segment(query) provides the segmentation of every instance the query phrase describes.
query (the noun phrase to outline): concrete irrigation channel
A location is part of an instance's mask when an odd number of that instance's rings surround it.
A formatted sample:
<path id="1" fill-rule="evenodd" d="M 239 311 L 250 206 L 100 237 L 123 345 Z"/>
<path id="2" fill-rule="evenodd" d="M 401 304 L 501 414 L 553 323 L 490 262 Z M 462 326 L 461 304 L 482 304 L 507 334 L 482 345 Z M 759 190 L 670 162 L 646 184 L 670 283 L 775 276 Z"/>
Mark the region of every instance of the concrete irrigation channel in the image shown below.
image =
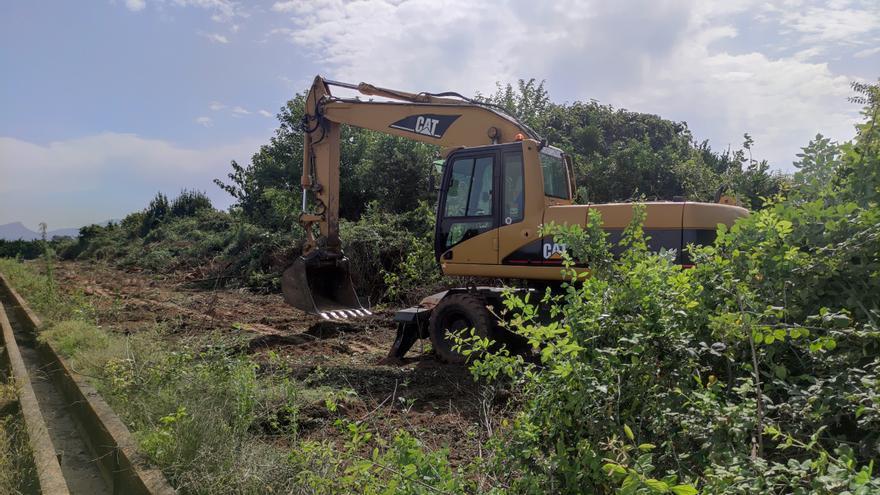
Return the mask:
<path id="1" fill-rule="evenodd" d="M 159 470 L 149 467 L 137 450 L 136 443 L 128 429 L 95 390 L 83 377 L 76 373 L 50 344 L 37 342 L 35 334 L 41 322 L 4 276 L 0 273 L 0 323 L 3 339 L 2 372 L 14 380 L 18 394 L 18 403 L 13 414 L 20 414 L 27 431 L 38 479 L 34 483 L 42 494 L 120 494 L 171 494 L 176 493 Z"/>

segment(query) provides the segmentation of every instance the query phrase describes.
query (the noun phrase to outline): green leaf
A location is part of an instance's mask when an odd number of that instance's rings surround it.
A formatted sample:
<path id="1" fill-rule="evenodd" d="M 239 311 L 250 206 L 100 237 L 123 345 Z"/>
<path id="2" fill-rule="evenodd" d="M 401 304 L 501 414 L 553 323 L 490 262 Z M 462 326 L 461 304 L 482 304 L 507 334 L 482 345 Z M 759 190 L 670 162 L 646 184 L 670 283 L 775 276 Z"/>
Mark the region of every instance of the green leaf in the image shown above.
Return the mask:
<path id="1" fill-rule="evenodd" d="M 781 379 L 782 380 L 786 378 L 788 374 L 787 368 L 784 366 L 780 365 L 774 367 L 774 372 L 777 378 Z"/>
<path id="2" fill-rule="evenodd" d="M 626 471 L 624 467 L 618 464 L 612 463 L 607 463 L 603 465 L 603 470 L 610 476 L 614 474 L 626 474 Z"/>
<path id="3" fill-rule="evenodd" d="M 646 479 L 645 483 L 653 492 L 658 493 L 668 493 L 670 489 L 667 483 L 660 480 L 654 479 Z"/>
<path id="4" fill-rule="evenodd" d="M 670 488 L 672 492 L 676 495 L 694 495 L 698 494 L 697 489 L 690 485 L 686 485 L 682 484 L 683 485 L 677 485 Z"/>
<path id="5" fill-rule="evenodd" d="M 836 314 L 831 317 L 832 324 L 836 328 L 844 328 L 849 326 L 851 322 L 850 316 L 843 314 Z"/>
<path id="6" fill-rule="evenodd" d="M 652 450 L 656 447 L 654 444 L 647 443 L 643 443 L 638 446 L 639 449 L 646 452 Z"/>
<path id="7" fill-rule="evenodd" d="M 627 424 L 623 426 L 625 434 L 630 441 L 634 441 L 634 435 L 631 429 Z"/>

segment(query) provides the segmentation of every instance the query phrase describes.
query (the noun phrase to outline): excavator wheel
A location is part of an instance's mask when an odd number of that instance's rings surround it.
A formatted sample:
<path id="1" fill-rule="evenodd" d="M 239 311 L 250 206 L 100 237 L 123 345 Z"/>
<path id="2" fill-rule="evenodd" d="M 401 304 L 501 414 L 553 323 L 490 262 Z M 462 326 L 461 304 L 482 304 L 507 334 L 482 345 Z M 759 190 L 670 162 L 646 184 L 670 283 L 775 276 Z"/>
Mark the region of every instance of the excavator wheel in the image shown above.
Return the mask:
<path id="1" fill-rule="evenodd" d="M 487 308 L 483 299 L 474 295 L 466 293 L 457 293 L 446 297 L 433 309 L 429 322 L 429 336 L 433 347 L 440 358 L 444 361 L 451 363 L 462 363 L 466 362 L 466 357 L 453 349 L 455 342 L 451 335 L 473 327 L 477 335 L 484 337 L 490 336 L 494 325 L 494 318 Z"/>

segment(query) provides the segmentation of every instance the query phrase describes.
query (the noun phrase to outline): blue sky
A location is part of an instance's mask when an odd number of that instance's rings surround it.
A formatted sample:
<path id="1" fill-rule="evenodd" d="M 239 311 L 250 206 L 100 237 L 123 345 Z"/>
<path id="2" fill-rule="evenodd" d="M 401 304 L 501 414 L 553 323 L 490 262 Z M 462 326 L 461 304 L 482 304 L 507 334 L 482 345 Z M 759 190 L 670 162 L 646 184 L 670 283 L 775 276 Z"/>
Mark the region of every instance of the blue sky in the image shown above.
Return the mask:
<path id="1" fill-rule="evenodd" d="M 595 100 L 687 122 L 695 136 L 720 149 L 741 144 L 743 131 L 754 136 L 756 155 L 768 158 L 776 169 L 789 170 L 797 150 L 819 131 L 839 141 L 851 137 L 858 108 L 846 102 L 851 81 L 875 81 L 880 74 L 880 2 L 872 1 L 633 0 L 629 1 L 563 0 L 557 2 L 449 0 L 340 0 L 241 2 L 226 0 L 144 0 L 42 1 L 6 0 L 0 12 L 0 224 L 20 220 L 33 229 L 40 220 L 56 229 L 121 217 L 144 206 L 159 189 L 173 196 L 182 188 L 204 189 L 221 208 L 231 200 L 210 181 L 227 173 L 229 160 L 244 162 L 273 134 L 276 111 L 318 73 L 339 79 L 419 91 L 491 92 L 497 83 L 532 77 L 544 79 L 554 101 Z"/>

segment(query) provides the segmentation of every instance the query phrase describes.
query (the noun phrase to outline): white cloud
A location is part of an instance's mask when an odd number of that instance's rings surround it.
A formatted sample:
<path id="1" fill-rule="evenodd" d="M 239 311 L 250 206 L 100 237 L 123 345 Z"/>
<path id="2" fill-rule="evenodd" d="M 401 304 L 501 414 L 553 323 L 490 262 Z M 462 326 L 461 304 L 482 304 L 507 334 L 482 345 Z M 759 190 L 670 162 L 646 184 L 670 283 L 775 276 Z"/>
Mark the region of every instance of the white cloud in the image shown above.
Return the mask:
<path id="1" fill-rule="evenodd" d="M 214 43 L 226 44 L 230 42 L 227 37 L 223 35 L 216 33 L 200 33 L 200 35 L 204 37 L 210 41 Z"/>
<path id="2" fill-rule="evenodd" d="M 216 22 L 227 22 L 237 17 L 248 17 L 249 15 L 238 3 L 230 0 L 172 0 L 172 3 L 181 7 L 195 7 L 204 9 L 212 12 L 211 19 Z"/>
<path id="3" fill-rule="evenodd" d="M 171 5 L 177 7 L 190 7 L 203 9 L 211 13 L 211 20 L 221 23 L 228 22 L 236 18 L 247 18 L 250 14 L 237 2 L 230 0 L 150 0 L 156 3 L 163 5 Z M 146 0 L 124 0 L 125 6 L 132 11 L 140 11 L 144 9 L 146 5 Z"/>
<path id="4" fill-rule="evenodd" d="M 618 106 L 688 121 L 697 138 L 710 138 L 715 149 L 739 144 L 743 132 L 753 133 L 760 153 L 778 167 L 787 168 L 795 154 L 818 130 L 838 140 L 850 137 L 857 112 L 846 101 L 852 76 L 833 72 L 823 60 L 830 56 L 828 43 L 847 43 L 877 31 L 880 17 L 868 2 L 855 7 L 841 3 L 818 6 L 789 4 L 779 6 L 755 0 L 712 2 L 697 0 L 606 2 L 595 0 L 566 0 L 543 4 L 537 9 L 527 0 L 510 0 L 504 4 L 454 0 L 441 3 L 430 0 L 362 0 L 355 2 L 320 0 L 311 2 L 277 1 L 272 9 L 292 15 L 289 23 L 266 32 L 271 36 L 280 36 L 321 60 L 319 70 L 335 79 L 419 91 L 455 90 L 467 94 L 494 91 L 496 81 L 512 82 L 519 78 L 546 79 L 553 99 L 598 99 Z M 747 18 L 760 20 L 762 28 L 777 33 L 770 43 L 760 43 L 747 37 L 754 34 Z M 786 51 L 778 45 L 787 32 L 793 36 Z"/>
<path id="5" fill-rule="evenodd" d="M 842 2 L 791 9 L 780 9 L 780 20 L 783 26 L 803 36 L 803 40 L 810 41 L 836 42 L 850 44 L 861 44 L 865 42 L 863 36 L 880 28 L 880 3 L 872 1 L 854 8 L 849 2 Z"/>
<path id="6" fill-rule="evenodd" d="M 222 103 L 218 101 L 211 101 L 209 105 L 209 109 L 216 112 L 225 108 L 227 107 Z"/>
<path id="7" fill-rule="evenodd" d="M 813 46 L 796 52 L 793 56 L 794 59 L 800 61 L 806 61 L 817 58 L 826 52 L 826 48 L 819 46 Z"/>
<path id="8" fill-rule="evenodd" d="M 40 144 L 9 137 L 0 137 L 0 217 L 0 223 L 19 220 L 31 225 L 44 220 L 57 227 L 77 226 L 123 216 L 129 212 L 144 208 L 151 197 L 159 190 L 174 195 L 184 188 L 206 191 L 216 206 L 226 208 L 231 199 L 211 182 L 215 178 L 225 177 L 231 159 L 247 164 L 252 154 L 266 139 L 243 139 L 233 144 L 208 147 L 204 149 L 182 147 L 166 141 L 146 138 L 131 134 L 105 133 L 85 137 Z"/>
<path id="9" fill-rule="evenodd" d="M 287 1 L 283 1 L 275 2 L 272 7 L 272 10 L 276 12 L 290 12 L 294 11 L 297 7 L 297 1 L 293 0 L 289 0 Z"/>
<path id="10" fill-rule="evenodd" d="M 258 111 L 259 114 L 265 117 L 273 117 L 273 115 L 269 112 L 266 110 L 262 109 Z"/>
<path id="11" fill-rule="evenodd" d="M 232 110 L 233 114 L 238 116 L 243 115 L 247 115 L 251 114 L 251 112 L 244 108 L 240 106 L 235 106 Z"/>
<path id="12" fill-rule="evenodd" d="M 866 58 L 880 53 L 880 46 L 874 48 L 870 48 L 858 51 L 853 56 L 857 58 Z"/>
<path id="13" fill-rule="evenodd" d="M 200 125 L 204 127 L 212 127 L 213 125 L 213 121 L 210 117 L 204 116 L 200 116 L 195 119 L 195 122 Z"/>
<path id="14" fill-rule="evenodd" d="M 125 0 L 125 6 L 131 11 L 136 12 L 140 11 L 144 9 L 146 5 L 145 0 Z"/>
<path id="15" fill-rule="evenodd" d="M 750 132 L 757 141 L 756 150 L 760 158 L 768 158 L 774 166 L 788 170 L 796 153 L 819 131 L 837 140 L 844 140 L 853 135 L 852 125 L 857 121 L 856 108 L 846 103 L 846 98 L 850 93 L 848 77 L 833 74 L 825 63 L 811 63 L 792 58 L 772 58 L 757 52 L 735 55 L 727 53 L 709 53 L 698 47 L 683 47 L 678 53 L 652 68 L 654 87 L 644 90 L 639 97 L 632 99 L 634 108 L 658 113 L 667 117 L 688 121 L 695 134 L 700 137 L 711 137 L 714 149 L 739 146 L 743 132 Z"/>

